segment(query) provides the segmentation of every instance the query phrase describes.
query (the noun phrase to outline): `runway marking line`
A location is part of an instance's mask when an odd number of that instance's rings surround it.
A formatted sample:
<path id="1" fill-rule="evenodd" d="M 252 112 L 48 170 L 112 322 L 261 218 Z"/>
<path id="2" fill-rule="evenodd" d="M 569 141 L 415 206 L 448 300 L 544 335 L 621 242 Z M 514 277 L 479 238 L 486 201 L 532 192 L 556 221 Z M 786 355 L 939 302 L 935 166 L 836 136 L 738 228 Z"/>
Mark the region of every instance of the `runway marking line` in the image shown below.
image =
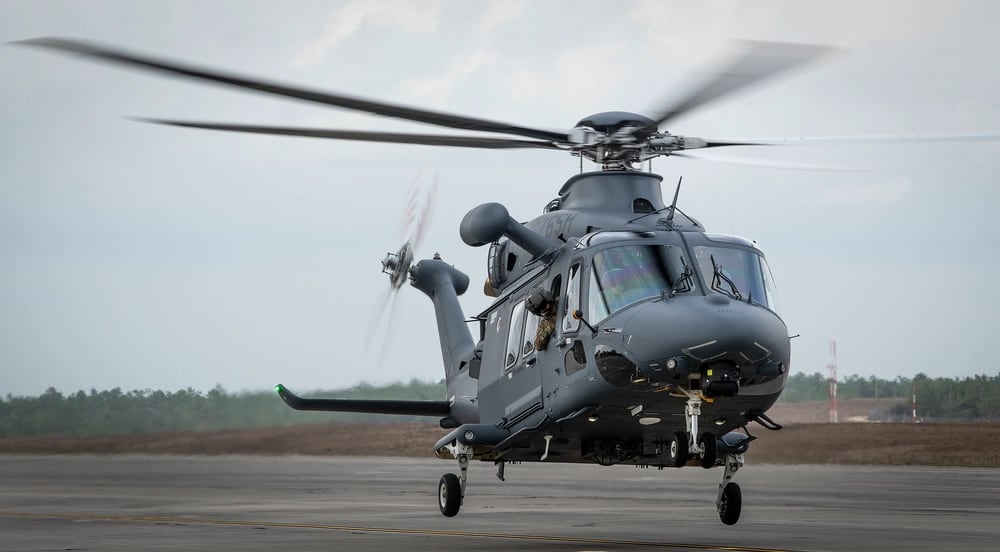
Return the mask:
<path id="1" fill-rule="evenodd" d="M 392 534 L 408 534 L 432 536 L 449 536 L 496 539 L 588 544 L 634 546 L 654 548 L 708 550 L 734 552 L 794 552 L 789 550 L 764 548 L 686 543 L 670 543 L 647 541 L 638 541 L 567 536 L 528 535 L 464 531 L 371 527 L 283 522 L 276 522 L 157 516 L 132 516 L 100 514 L 21 512 L 0 512 L 0 518 L 40 519 L 45 518 L 94 521 L 125 522 L 148 522 L 284 528 L 298 528 L 352 532 L 362 532 Z"/>

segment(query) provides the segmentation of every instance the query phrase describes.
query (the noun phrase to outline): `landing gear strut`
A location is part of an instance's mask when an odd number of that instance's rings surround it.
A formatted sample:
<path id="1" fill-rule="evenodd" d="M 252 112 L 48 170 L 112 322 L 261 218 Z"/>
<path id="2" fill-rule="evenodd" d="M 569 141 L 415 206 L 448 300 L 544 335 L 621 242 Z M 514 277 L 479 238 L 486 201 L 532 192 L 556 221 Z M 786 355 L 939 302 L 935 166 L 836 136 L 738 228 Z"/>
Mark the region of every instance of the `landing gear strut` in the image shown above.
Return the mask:
<path id="1" fill-rule="evenodd" d="M 457 515 L 463 503 L 467 480 L 467 473 L 471 451 L 470 447 L 460 444 L 455 444 L 448 447 L 453 456 L 458 459 L 460 470 L 459 477 L 452 473 L 445 473 L 439 481 L 438 494 L 440 512 L 447 517 L 452 517 Z"/>
<path id="2" fill-rule="evenodd" d="M 706 469 L 714 467 L 717 462 L 717 441 L 715 435 L 710 432 L 699 433 L 699 422 L 701 411 L 702 397 L 698 394 L 687 391 L 683 391 L 689 396 L 685 406 L 686 433 L 677 432 L 670 443 L 670 453 L 669 457 L 674 467 L 681 467 L 686 464 L 689 456 L 697 457 L 699 464 Z"/>
<path id="3" fill-rule="evenodd" d="M 685 405 L 686 432 L 676 432 L 670 442 L 669 459 L 673 466 L 680 467 L 685 465 L 690 456 L 696 457 L 703 468 L 708 469 L 717 465 L 719 459 L 718 440 L 712 432 L 699 433 L 699 423 L 702 403 L 705 399 L 699 394 L 685 390 L 688 399 Z M 719 486 L 716 503 L 717 510 L 722 522 L 727 525 L 733 525 L 738 522 L 742 508 L 742 493 L 739 485 L 732 480 L 736 472 L 743 466 L 746 447 L 732 449 L 727 447 L 723 464 L 725 468 L 722 482 Z"/>

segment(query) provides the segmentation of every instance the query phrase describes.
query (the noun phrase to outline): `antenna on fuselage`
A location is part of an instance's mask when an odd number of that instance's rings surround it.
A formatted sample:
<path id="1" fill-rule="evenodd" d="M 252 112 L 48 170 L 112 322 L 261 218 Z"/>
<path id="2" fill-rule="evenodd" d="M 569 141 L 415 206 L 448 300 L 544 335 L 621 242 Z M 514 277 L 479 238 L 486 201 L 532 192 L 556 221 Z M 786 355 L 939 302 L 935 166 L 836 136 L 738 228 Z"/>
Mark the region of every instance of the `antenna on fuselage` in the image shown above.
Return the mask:
<path id="1" fill-rule="evenodd" d="M 672 203 L 670 206 L 670 212 L 666 220 L 668 226 L 672 225 L 672 221 L 674 217 L 675 212 L 682 180 L 684 176 L 680 176 L 676 187 L 675 192 Z"/>

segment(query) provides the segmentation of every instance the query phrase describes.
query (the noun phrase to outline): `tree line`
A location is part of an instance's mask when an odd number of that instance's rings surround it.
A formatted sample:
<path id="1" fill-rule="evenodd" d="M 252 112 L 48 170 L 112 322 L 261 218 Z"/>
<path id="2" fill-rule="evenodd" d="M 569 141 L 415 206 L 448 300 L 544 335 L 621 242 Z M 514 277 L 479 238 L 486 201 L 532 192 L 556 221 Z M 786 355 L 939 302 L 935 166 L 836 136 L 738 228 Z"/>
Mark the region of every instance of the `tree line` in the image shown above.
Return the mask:
<path id="1" fill-rule="evenodd" d="M 119 388 L 103 391 L 78 392 L 65 395 L 52 387 L 38 397 L 7 396 L 0 399 L 0 437 L 53 435 L 80 436 L 147 433 L 169 431 L 204 431 L 259 427 L 277 427 L 303 423 L 397 421 L 415 420 L 424 418 L 346 413 L 300 412 L 287 407 L 273 391 L 231 393 L 218 386 L 206 393 L 189 388 L 176 391 L 146 390 L 123 391 Z M 910 378 L 900 376 L 892 380 L 851 375 L 838 382 L 838 398 L 909 398 L 915 387 L 917 394 L 917 415 L 925 419 L 977 419 L 1000 420 L 1000 376 L 979 375 L 965 378 L 931 378 L 922 373 Z M 442 400 L 446 395 L 444 384 L 412 380 L 384 386 L 361 384 L 352 388 L 309 394 L 313 396 L 333 396 L 345 398 L 366 398 Z M 792 402 L 826 400 L 829 396 L 829 381 L 823 374 L 798 373 L 789 377 L 781 401 Z M 903 418 L 910 413 L 910 401 L 901 401 L 891 413 Z"/>
<path id="2" fill-rule="evenodd" d="M 0 400 L 0 437 L 54 435 L 83 436 L 148 433 L 170 431 L 205 431 L 259 427 L 278 427 L 303 423 L 395 421 L 417 420 L 421 418 L 402 416 L 374 416 L 369 414 L 296 411 L 284 404 L 274 391 L 231 393 L 218 386 L 205 393 L 189 388 L 173 392 L 157 390 L 136 390 L 125 392 L 118 388 L 102 391 L 78 392 L 65 395 L 51 387 L 38 397 L 7 396 Z M 308 395 L 348 398 L 365 398 L 443 400 L 445 393 L 444 384 L 413 380 L 408 382 L 375 387 L 366 383 L 347 389 L 313 392 Z"/>
<path id="3" fill-rule="evenodd" d="M 838 381 L 838 398 L 846 399 L 857 398 L 910 398 L 916 393 L 917 417 L 927 419 L 971 419 L 1000 420 L 1000 373 L 994 376 L 978 375 L 962 378 L 931 378 L 922 372 L 911 378 L 899 376 L 892 380 L 852 375 Z M 829 378 L 819 373 L 809 374 L 798 373 L 790 376 L 780 400 L 794 402 L 825 400 L 829 399 Z M 894 414 L 911 414 L 912 407 L 908 401 L 894 409 Z"/>

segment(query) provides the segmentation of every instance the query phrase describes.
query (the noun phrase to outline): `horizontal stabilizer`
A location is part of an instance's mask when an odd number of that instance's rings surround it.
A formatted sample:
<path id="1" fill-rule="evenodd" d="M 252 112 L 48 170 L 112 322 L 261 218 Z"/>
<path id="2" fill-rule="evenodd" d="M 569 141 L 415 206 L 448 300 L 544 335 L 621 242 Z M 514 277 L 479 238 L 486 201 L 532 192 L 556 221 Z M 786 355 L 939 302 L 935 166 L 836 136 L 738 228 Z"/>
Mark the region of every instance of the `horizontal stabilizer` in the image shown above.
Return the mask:
<path id="1" fill-rule="evenodd" d="M 280 384 L 274 388 L 278 394 L 287 405 L 297 410 L 349 412 L 422 416 L 450 416 L 450 403 L 446 401 L 404 400 L 346 399 L 320 399 L 299 397 Z"/>

